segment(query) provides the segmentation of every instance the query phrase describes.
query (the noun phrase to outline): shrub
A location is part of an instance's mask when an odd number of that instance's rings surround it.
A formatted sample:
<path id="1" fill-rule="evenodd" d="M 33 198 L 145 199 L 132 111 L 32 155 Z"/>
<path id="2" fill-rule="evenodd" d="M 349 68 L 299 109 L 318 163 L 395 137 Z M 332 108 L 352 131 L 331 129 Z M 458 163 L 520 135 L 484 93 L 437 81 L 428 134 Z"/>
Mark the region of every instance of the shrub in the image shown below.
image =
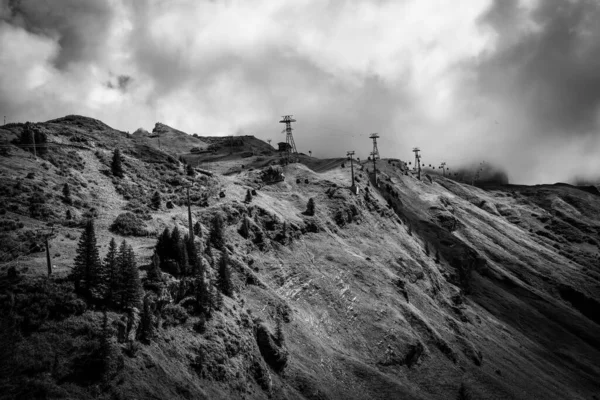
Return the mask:
<path id="1" fill-rule="evenodd" d="M 69 183 L 65 183 L 62 190 L 63 196 L 65 203 L 70 204 L 72 203 L 70 188 L 68 184 Z"/>
<path id="2" fill-rule="evenodd" d="M 162 310 L 162 316 L 164 319 L 164 323 L 163 321 L 164 326 L 174 326 L 185 323 L 189 317 L 188 313 L 183 307 L 179 305 L 169 304 Z"/>
<path id="3" fill-rule="evenodd" d="M 160 209 L 162 200 L 161 197 L 160 193 L 157 191 L 155 191 L 151 199 L 151 203 L 153 208 L 156 210 Z"/>
<path id="4" fill-rule="evenodd" d="M 141 219 L 140 219 L 134 214 L 130 212 L 126 212 L 119 215 L 115 220 L 110 227 L 110 230 L 115 233 L 120 234 L 124 236 L 145 236 L 147 233 L 145 225 Z"/>

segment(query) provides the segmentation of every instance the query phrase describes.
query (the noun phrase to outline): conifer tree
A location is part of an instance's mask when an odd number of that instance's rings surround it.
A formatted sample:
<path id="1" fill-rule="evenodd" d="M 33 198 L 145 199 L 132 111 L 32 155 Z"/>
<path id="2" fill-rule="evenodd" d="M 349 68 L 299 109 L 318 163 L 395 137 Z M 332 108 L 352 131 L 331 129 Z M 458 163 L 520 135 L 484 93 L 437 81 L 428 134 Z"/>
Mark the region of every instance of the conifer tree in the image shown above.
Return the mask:
<path id="1" fill-rule="evenodd" d="M 186 171 L 187 175 L 190 176 L 195 176 L 195 171 L 191 164 L 187 164 Z"/>
<path id="2" fill-rule="evenodd" d="M 72 220 L 72 214 L 70 209 L 67 209 L 66 211 L 65 218 L 68 220 Z"/>
<path id="3" fill-rule="evenodd" d="M 206 245 L 205 250 L 205 254 L 207 257 L 210 264 L 214 266 L 213 253 L 211 245 L 209 241 Z"/>
<path id="4" fill-rule="evenodd" d="M 199 267 L 199 261 L 198 252 L 193 238 L 189 238 L 189 236 L 185 234 L 184 241 L 186 248 L 187 256 L 190 269 L 189 273 L 196 274 Z"/>
<path id="5" fill-rule="evenodd" d="M 171 235 L 168 227 L 163 230 L 163 231 L 159 237 L 155 249 L 157 255 L 158 255 L 160 262 L 160 266 L 163 270 L 166 261 L 169 257 L 169 254 L 171 246 Z"/>
<path id="6" fill-rule="evenodd" d="M 111 170 L 113 175 L 117 177 L 122 178 L 123 176 L 123 171 L 120 151 L 118 148 L 114 150 L 111 165 Z"/>
<path id="7" fill-rule="evenodd" d="M 246 194 L 245 201 L 246 203 L 250 203 L 251 202 L 253 197 L 252 196 L 250 189 L 248 189 Z"/>
<path id="8" fill-rule="evenodd" d="M 72 277 L 75 283 L 75 290 L 91 300 L 92 294 L 97 288 L 99 281 L 99 275 L 101 267 L 101 263 L 95 234 L 95 230 L 93 220 L 87 220 L 86 226 L 79 240 L 76 252 L 76 256 L 74 262 L 74 267 L 72 273 Z"/>
<path id="9" fill-rule="evenodd" d="M 306 215 L 313 216 L 315 213 L 315 203 L 314 198 L 310 198 L 307 204 L 307 206 Z"/>
<path id="10" fill-rule="evenodd" d="M 160 209 L 161 207 L 162 199 L 160 193 L 161 192 L 155 191 L 151 199 L 151 203 L 153 208 L 156 210 Z"/>
<path id="11" fill-rule="evenodd" d="M 150 282 L 156 283 L 161 282 L 163 281 L 162 274 L 160 268 L 160 260 L 155 250 L 151 259 L 151 263 L 147 273 L 147 280 Z"/>
<path id="12" fill-rule="evenodd" d="M 179 253 L 179 247 L 181 240 L 181 235 L 179 230 L 177 226 L 175 227 L 174 227 L 171 233 L 170 242 L 170 246 L 168 254 L 170 259 L 174 259 L 175 261 L 180 262 L 181 261 L 181 257 Z"/>
<path id="13" fill-rule="evenodd" d="M 106 379 L 110 378 L 111 372 L 113 365 L 112 361 L 111 346 L 112 332 L 109 325 L 107 312 L 105 307 L 103 311 L 102 330 L 100 344 L 100 356 L 102 364 L 103 374 Z"/>
<path id="14" fill-rule="evenodd" d="M 205 273 L 205 268 L 204 263 L 200 262 L 200 266 L 196 273 L 195 288 L 194 286 L 197 305 L 200 312 L 209 316 L 210 308 L 210 303 L 209 290 L 208 290 L 204 275 Z"/>
<path id="15" fill-rule="evenodd" d="M 140 322 L 139 337 L 142 342 L 148 343 L 155 338 L 156 334 L 155 320 L 154 313 L 154 303 L 152 300 L 150 295 L 146 295 L 143 300 L 143 307 L 141 315 Z"/>
<path id="16" fill-rule="evenodd" d="M 62 190 L 63 196 L 65 203 L 70 204 L 72 203 L 70 188 L 68 184 L 69 183 L 65 183 Z"/>
<path id="17" fill-rule="evenodd" d="M 115 285 L 113 289 L 114 306 L 118 309 L 125 309 L 125 281 L 126 271 L 128 267 L 127 252 L 128 248 L 127 244 L 125 240 L 123 240 L 120 245 L 116 257 L 116 266 Z"/>
<path id="18" fill-rule="evenodd" d="M 250 221 L 248 217 L 244 217 L 242 221 L 242 224 L 239 231 L 240 235 L 246 239 L 248 239 L 250 235 Z"/>
<path id="19" fill-rule="evenodd" d="M 116 299 L 116 295 L 118 292 L 119 281 L 117 279 L 119 275 L 117 260 L 117 246 L 113 237 L 109 244 L 109 248 L 104 260 L 104 269 L 106 272 L 106 281 L 105 279 L 106 292 L 105 297 L 107 305 L 113 306 Z"/>
<path id="20" fill-rule="evenodd" d="M 140 308 L 143 292 L 139 276 L 139 272 L 136 261 L 134 252 L 131 246 L 126 245 L 125 262 L 125 266 L 123 270 L 124 273 L 123 278 L 123 306 L 125 309 Z"/>
<path id="21" fill-rule="evenodd" d="M 221 311 L 223 306 L 224 302 L 223 296 L 220 290 L 214 290 L 213 293 L 214 294 L 213 299 L 213 306 L 214 310 L 219 311 Z"/>
<path id="22" fill-rule="evenodd" d="M 283 222 L 282 231 L 282 237 L 284 244 L 287 242 L 288 237 L 287 226 L 287 222 L 285 221 Z"/>
<path id="23" fill-rule="evenodd" d="M 222 215 L 220 213 L 216 213 L 212 219 L 211 228 L 209 239 L 210 243 L 217 249 L 223 251 L 225 246 L 224 229 L 224 223 Z"/>
<path id="24" fill-rule="evenodd" d="M 195 236 L 202 237 L 202 230 L 201 225 L 199 221 L 198 221 L 194 224 L 193 229 L 193 231 Z"/>
<path id="25" fill-rule="evenodd" d="M 219 266 L 217 283 L 221 292 L 229 297 L 233 296 L 233 287 L 231 279 L 231 272 L 229 266 L 230 261 L 226 251 L 224 251 L 220 259 Z"/>

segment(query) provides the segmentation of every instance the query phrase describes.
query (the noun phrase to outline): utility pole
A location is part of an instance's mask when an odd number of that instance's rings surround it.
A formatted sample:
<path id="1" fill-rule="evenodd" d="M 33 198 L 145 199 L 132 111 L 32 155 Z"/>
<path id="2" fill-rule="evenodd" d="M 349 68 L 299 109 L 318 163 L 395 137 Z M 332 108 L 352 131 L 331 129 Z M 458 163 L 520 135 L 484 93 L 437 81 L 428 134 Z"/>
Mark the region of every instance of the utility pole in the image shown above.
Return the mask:
<path id="1" fill-rule="evenodd" d="M 297 121 L 291 117 L 293 115 L 285 115 L 281 121 L 278 122 L 285 123 L 286 127 L 283 132 L 287 133 L 286 134 L 286 148 L 288 159 L 289 160 L 291 154 L 297 154 L 297 151 L 293 137 L 291 123 Z"/>
<path id="2" fill-rule="evenodd" d="M 192 242 L 193 243 L 194 236 L 193 235 L 192 216 L 191 209 L 190 196 L 189 192 L 190 186 L 188 186 L 187 189 L 187 195 L 188 215 L 188 222 L 189 234 L 189 238 Z"/>
<path id="3" fill-rule="evenodd" d="M 49 239 L 52 235 L 54 231 L 54 227 L 53 227 L 50 233 L 45 235 L 46 258 L 47 263 L 47 267 L 48 277 L 50 277 L 52 273 L 51 257 L 49 247 Z"/>
<path id="4" fill-rule="evenodd" d="M 354 194 L 355 192 L 355 182 L 353 166 L 353 156 L 355 153 L 355 151 L 348 151 L 347 154 L 348 157 L 350 157 L 351 165 L 351 190 Z"/>
<path id="5" fill-rule="evenodd" d="M 34 158 L 38 159 L 37 158 L 36 146 L 35 141 L 35 133 L 31 127 L 30 125 L 30 131 L 32 138 L 34 154 Z"/>
<path id="6" fill-rule="evenodd" d="M 419 153 L 420 151 L 421 150 L 417 147 L 416 147 L 412 150 L 415 154 L 415 167 L 417 171 L 419 181 L 421 178 L 421 165 L 420 161 L 421 157 Z"/>

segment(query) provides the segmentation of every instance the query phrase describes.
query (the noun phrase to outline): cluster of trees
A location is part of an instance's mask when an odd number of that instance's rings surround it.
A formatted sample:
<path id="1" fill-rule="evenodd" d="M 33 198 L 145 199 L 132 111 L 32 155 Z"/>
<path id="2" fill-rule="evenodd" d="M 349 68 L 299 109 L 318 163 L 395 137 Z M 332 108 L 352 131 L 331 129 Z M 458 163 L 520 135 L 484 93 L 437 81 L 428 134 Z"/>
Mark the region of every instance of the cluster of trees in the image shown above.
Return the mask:
<path id="1" fill-rule="evenodd" d="M 118 247 L 113 237 L 110 243 L 108 252 L 103 262 L 100 258 L 93 220 L 88 220 L 77 245 L 75 261 L 71 276 L 74 282 L 76 292 L 92 303 L 112 308 L 116 310 L 126 310 L 132 308 L 140 308 L 143 292 L 136 260 L 135 254 L 131 246 L 124 241 Z"/>

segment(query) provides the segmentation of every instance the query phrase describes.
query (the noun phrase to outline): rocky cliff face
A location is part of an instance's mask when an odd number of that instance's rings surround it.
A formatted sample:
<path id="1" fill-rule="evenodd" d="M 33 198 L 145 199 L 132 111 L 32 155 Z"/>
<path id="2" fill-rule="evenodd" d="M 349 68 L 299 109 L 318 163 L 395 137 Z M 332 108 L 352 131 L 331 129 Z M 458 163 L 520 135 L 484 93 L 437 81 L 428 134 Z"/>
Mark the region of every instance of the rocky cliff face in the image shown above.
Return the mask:
<path id="1" fill-rule="evenodd" d="M 484 190 L 431 174 L 419 181 L 405 171 L 403 163 L 379 161 L 380 187 L 371 185 L 364 165 L 357 166 L 358 195 L 350 194 L 350 171 L 337 160 L 321 160 L 300 156 L 300 163 L 283 166 L 285 181 L 264 186 L 260 170 L 280 157 L 254 152 L 249 157 L 196 155 L 211 160 L 213 176 L 187 172 L 175 149 L 167 155 L 151 141 L 141 147 L 124 134 L 96 124 L 91 131 L 78 126 L 76 131 L 96 144 L 88 147 L 55 146 L 43 159 L 33 159 L 29 153 L 16 147 L 0 158 L 1 202 L 1 299 L 3 318 L 1 386 L 8 395 L 92 398 L 158 398 L 454 399 L 462 385 L 474 398 L 491 399 L 590 399 L 600 391 L 600 303 L 600 272 L 598 261 L 600 226 L 600 197 L 594 191 L 561 184 L 532 187 L 498 185 Z M 68 279 L 82 220 L 94 216 L 102 256 L 111 237 L 127 240 L 135 249 L 143 278 L 159 233 L 166 227 L 188 232 L 185 187 L 191 184 L 192 219 L 200 224 L 196 244 L 205 243 L 215 212 L 224 215 L 226 248 L 200 254 L 208 266 L 206 280 L 215 282 L 220 254 L 229 253 L 235 294 L 223 297 L 222 306 L 206 321 L 191 308 L 183 280 L 169 275 L 165 301 L 173 306 L 161 317 L 156 336 L 148 342 L 126 342 L 117 333 L 128 317 L 110 310 L 107 317 L 115 333 L 111 340 L 116 360 L 108 376 L 94 358 L 101 345 L 102 312 L 73 294 Z M 145 235 L 123 237 L 109 230 L 113 220 L 127 210 L 141 219 Z M 111 177 L 109 163 L 115 143 L 131 150 L 123 152 L 124 178 Z M 42 238 L 51 222 L 55 227 L 51 241 L 53 277 L 47 280 Z M 67 204 L 61 191 L 66 182 L 71 186 L 71 202 Z M 159 191 L 163 201 L 159 208 L 151 207 L 153 194 Z M 306 215 L 306 206 L 312 197 L 316 215 Z M 49 130 L 50 140 L 60 142 L 62 132 Z M 18 126 L 0 130 L 1 136 L 16 134 Z M 255 194 L 246 202 L 248 189 Z"/>

